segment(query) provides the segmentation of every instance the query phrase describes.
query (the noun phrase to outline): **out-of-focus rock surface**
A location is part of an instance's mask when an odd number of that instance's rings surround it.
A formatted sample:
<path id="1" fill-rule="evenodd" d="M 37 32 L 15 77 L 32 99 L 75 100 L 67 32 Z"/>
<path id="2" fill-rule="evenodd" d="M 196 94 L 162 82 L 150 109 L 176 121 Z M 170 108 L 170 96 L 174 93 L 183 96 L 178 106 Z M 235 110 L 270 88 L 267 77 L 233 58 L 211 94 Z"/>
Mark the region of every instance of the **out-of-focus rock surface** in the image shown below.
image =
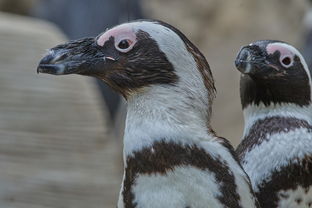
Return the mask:
<path id="1" fill-rule="evenodd" d="M 6 12 L 12 13 L 19 14 L 27 15 L 29 11 L 39 0 L 0 0 L 0 10 Z"/>
<path id="2" fill-rule="evenodd" d="M 36 73 L 36 65 L 47 49 L 64 41 L 64 36 L 53 26 L 44 22 L 29 18 L 0 13 L 0 133 L 0 207 L 7 208 L 86 208 L 115 207 L 118 195 L 121 179 L 121 147 L 111 135 L 105 120 L 107 112 L 103 112 L 101 98 L 92 82 L 89 78 L 78 76 L 67 76 L 59 77 Z"/>
<path id="3" fill-rule="evenodd" d="M 307 1 L 277 0 L 211 0 L 157 0 L 151 1 L 147 0 L 143 0 L 144 7 L 147 13 L 150 17 L 162 20 L 168 22 L 177 27 L 193 41 L 205 55 L 209 63 L 216 81 L 217 95 L 213 109 L 213 126 L 219 135 L 230 139 L 235 146 L 240 140 L 243 128 L 243 118 L 240 104 L 239 93 L 239 73 L 235 68 L 233 63 L 236 55 L 241 46 L 259 39 L 280 39 L 300 47 L 302 32 L 302 19 L 307 5 Z"/>

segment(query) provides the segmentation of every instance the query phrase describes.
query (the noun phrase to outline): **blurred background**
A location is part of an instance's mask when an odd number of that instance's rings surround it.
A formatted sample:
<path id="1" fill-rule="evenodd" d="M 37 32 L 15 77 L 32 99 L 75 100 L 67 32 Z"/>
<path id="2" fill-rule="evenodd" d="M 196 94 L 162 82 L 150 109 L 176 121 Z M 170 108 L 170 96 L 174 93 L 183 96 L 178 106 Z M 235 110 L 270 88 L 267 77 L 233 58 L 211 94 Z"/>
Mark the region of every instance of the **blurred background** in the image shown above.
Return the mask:
<path id="1" fill-rule="evenodd" d="M 310 66 L 312 59 L 312 20 L 311 3 L 307 0 L 191 0 L 26 0 L 0 0 L 0 208 L 86 208 L 115 207 L 122 178 L 122 134 L 124 125 L 125 109 L 125 101 L 96 79 L 77 76 L 65 76 L 59 77 L 36 74 L 36 65 L 48 48 L 67 40 L 96 35 L 107 28 L 120 23 L 139 18 L 153 18 L 165 21 L 180 29 L 206 56 L 215 78 L 217 95 L 213 108 L 213 125 L 218 135 L 229 139 L 235 147 L 240 140 L 243 128 L 243 120 L 239 97 L 239 74 L 233 66 L 233 62 L 240 47 L 258 39 L 278 39 L 286 41 L 298 47 L 304 54 Z"/>

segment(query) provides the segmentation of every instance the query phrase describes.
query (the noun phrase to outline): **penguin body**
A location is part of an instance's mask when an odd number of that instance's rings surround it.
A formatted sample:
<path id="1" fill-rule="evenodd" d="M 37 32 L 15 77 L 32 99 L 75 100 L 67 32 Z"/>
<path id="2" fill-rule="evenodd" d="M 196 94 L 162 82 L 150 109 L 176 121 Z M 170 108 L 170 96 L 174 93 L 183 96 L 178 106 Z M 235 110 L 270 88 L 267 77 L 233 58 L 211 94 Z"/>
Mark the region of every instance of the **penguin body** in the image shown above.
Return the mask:
<path id="1" fill-rule="evenodd" d="M 311 79 L 310 72 L 304 60 L 299 51 L 292 46 L 284 42 L 278 41 L 258 41 L 247 46 L 243 47 L 239 53 L 235 63 L 237 68 L 242 72 L 241 79 L 241 100 L 244 113 L 245 125 L 242 141 L 237 148 L 236 151 L 243 167 L 249 176 L 254 190 L 261 207 L 277 207 L 281 208 L 312 207 L 312 118 L 311 95 Z"/>
<path id="2" fill-rule="evenodd" d="M 256 207 L 256 201 L 248 177 L 240 165 L 232 147 L 227 140 L 217 137 L 211 129 L 210 125 L 211 107 L 215 92 L 213 78 L 207 61 L 197 48 L 177 29 L 165 23 L 151 20 L 141 20 L 120 25 L 106 31 L 95 38 L 88 38 L 63 44 L 51 49 L 47 56 L 42 59 L 38 67 L 38 72 L 54 74 L 79 74 L 97 77 L 105 82 L 120 94 L 124 96 L 128 104 L 124 141 L 124 175 L 117 208 L 221 208 L 225 207 L 238 208 L 244 207 L 249 208 Z"/>

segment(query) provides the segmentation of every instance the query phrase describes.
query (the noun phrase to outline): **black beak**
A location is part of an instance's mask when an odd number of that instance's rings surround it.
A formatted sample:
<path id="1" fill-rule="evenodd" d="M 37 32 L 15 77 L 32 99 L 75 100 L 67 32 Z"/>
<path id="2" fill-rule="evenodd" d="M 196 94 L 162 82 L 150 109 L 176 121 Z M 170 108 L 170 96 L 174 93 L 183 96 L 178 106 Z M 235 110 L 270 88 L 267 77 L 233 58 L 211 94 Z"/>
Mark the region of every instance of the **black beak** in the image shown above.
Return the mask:
<path id="1" fill-rule="evenodd" d="M 49 50 L 48 54 L 42 58 L 37 68 L 37 73 L 46 73 L 55 75 L 78 74 L 91 75 L 97 73 L 99 69 L 103 68 L 105 65 L 105 56 L 101 50 L 100 46 L 97 45 L 94 38 L 85 38 L 78 40 L 69 42 L 55 47 Z"/>
<path id="2" fill-rule="evenodd" d="M 264 63 L 265 57 L 261 50 L 258 46 L 246 46 L 242 48 L 241 49 L 236 57 L 235 64 L 236 67 L 241 73 L 246 74 L 253 74 L 263 70 L 260 69 L 265 65 Z"/>

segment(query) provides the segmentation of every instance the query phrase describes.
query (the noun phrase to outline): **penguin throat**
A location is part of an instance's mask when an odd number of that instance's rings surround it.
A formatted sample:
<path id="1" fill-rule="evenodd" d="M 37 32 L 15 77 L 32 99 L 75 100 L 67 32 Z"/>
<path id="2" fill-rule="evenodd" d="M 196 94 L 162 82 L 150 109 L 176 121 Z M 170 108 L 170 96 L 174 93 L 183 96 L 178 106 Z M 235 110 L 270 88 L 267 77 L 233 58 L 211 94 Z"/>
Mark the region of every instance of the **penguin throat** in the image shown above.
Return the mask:
<path id="1" fill-rule="evenodd" d="M 240 87 L 241 101 L 243 109 L 247 108 L 247 106 L 252 105 L 259 106 L 263 105 L 268 106 L 277 106 L 287 104 L 294 104 L 300 107 L 309 106 L 311 103 L 311 91 L 308 78 L 303 78 L 303 79 L 294 83 L 293 81 L 285 79 L 267 80 L 259 80 L 253 79 L 247 75 L 241 76 Z"/>
<path id="2" fill-rule="evenodd" d="M 312 105 L 303 106 L 301 107 L 296 104 L 290 103 L 286 103 L 276 104 L 266 105 L 262 103 L 257 104 L 259 105 L 251 104 L 245 107 L 243 111 L 244 115 L 245 127 L 243 135 L 245 135 L 244 136 L 248 134 L 250 129 L 255 123 L 264 119 L 275 117 L 286 118 L 292 118 L 303 120 L 312 125 Z"/>
<path id="3" fill-rule="evenodd" d="M 183 145 L 193 144 L 203 139 L 208 139 L 214 137 L 209 125 L 209 116 L 207 110 L 208 108 L 207 103 L 202 103 L 202 101 L 183 92 L 183 89 L 172 86 L 158 86 L 147 90 L 138 95 L 134 96 L 128 100 L 128 106 L 124 139 L 124 155 L 127 156 L 144 148 L 152 146 L 154 142 L 161 141 L 177 143 Z"/>

